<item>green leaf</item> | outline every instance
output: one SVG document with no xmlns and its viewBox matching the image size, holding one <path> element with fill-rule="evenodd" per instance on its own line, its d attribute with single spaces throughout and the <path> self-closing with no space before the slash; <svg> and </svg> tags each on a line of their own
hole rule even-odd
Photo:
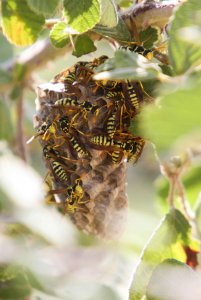
<svg viewBox="0 0 201 300">
<path fill-rule="evenodd" d="M 117 26 L 111 28 L 100 24 L 96 25 L 92 30 L 104 36 L 107 36 L 122 42 L 130 42 L 131 40 L 131 35 L 127 27 L 124 22 L 121 18 L 120 19 L 119 17 Z"/>
<path fill-rule="evenodd" d="M 201 190 L 200 182 L 201 174 L 201 166 L 199 165 L 195 165 L 197 166 L 193 166 L 187 171 L 185 173 L 182 177 L 182 182 L 184 185 L 185 189 L 185 193 L 189 203 L 191 206 L 191 208 L 193 208 L 196 202 L 198 196 Z M 161 176 L 156 180 L 155 184 L 157 193 L 157 196 L 162 206 L 166 211 L 168 207 L 167 200 L 167 199 L 169 188 L 169 184 L 167 180 L 167 179 L 162 176 Z M 176 204 L 177 206 L 177 202 L 173 202 Z"/>
<path fill-rule="evenodd" d="M 16 45 L 21 46 L 25 46 L 30 45 L 35 42 L 45 22 L 44 17 L 38 15 L 31 11 L 25 0 L 9 0 L 5 1 L 2 1 L 2 21 L 3 31 L 6 36 L 10 42 Z"/>
<path fill-rule="evenodd" d="M 160 149 L 168 149 L 172 143 L 182 136 L 192 132 L 200 128 L 201 121 L 200 120 L 200 109 L 201 87 L 200 85 L 192 88 L 186 87 L 186 89 L 178 90 L 160 98 L 159 106 L 150 105 L 142 112 L 141 117 L 141 130 L 143 135 L 147 138 L 151 140 Z"/>
<path fill-rule="evenodd" d="M 99 23 L 104 26 L 111 27 L 113 27 L 117 25 L 118 24 L 118 20 L 117 9 L 115 4 L 113 0 L 100 0 L 101 10 L 101 18 Z"/>
<path fill-rule="evenodd" d="M 87 54 L 96 50 L 97 49 L 94 44 L 93 42 L 88 35 L 84 34 L 82 35 L 78 35 L 75 42 L 75 48 L 72 54 L 77 57 L 79 57 L 85 54 Z"/>
<path fill-rule="evenodd" d="M 66 23 L 62 22 L 58 22 L 58 23 L 54 25 L 50 33 L 50 38 L 53 45 L 58 48 L 62 48 L 67 45 L 70 41 L 68 33 L 68 25 Z"/>
<path fill-rule="evenodd" d="M 4 139 L 8 141 L 9 141 L 13 138 L 14 130 L 11 118 L 10 109 L 10 108 L 4 100 L 0 98 L 0 118 L 3 125 L 4 123 L 4 126 L 1 126 L 0 129 L 0 139 Z M 0 77 L 1 79 L 1 74 Z"/>
<path fill-rule="evenodd" d="M 101 15 L 100 9 L 100 5 L 98 0 L 64 0 L 64 14 L 67 20 L 67 23 L 70 25 L 71 29 L 75 30 L 76 33 L 82 33 L 87 31 L 95 26 L 100 20 Z"/>
<path fill-rule="evenodd" d="M 158 265 L 153 272 L 147 288 L 146 299 L 149 300 L 168 300 L 172 299 L 177 300 L 201 299 L 201 278 L 198 273 L 197 273 L 185 264 L 175 260 L 169 259 Z"/>
<path fill-rule="evenodd" d="M 50 0 L 52 1 L 46 0 L 27 0 L 27 2 L 31 10 L 32 10 L 38 14 L 43 14 L 44 16 L 53 15 L 55 13 L 56 9 L 60 3 L 62 1 L 58 0 Z"/>
<path fill-rule="evenodd" d="M 143 46 L 147 49 L 149 49 L 153 47 L 154 43 L 158 40 L 160 35 L 159 28 L 153 27 L 149 26 L 151 27 L 149 27 L 145 30 L 140 32 L 139 36 L 140 40 L 143 44 Z"/>
<path fill-rule="evenodd" d="M 171 25 L 169 33 L 170 38 L 169 43 L 169 48 L 170 60 L 176 74 L 181 74 L 188 70 L 191 67 L 200 61 L 201 57 L 201 49 L 199 45 L 192 45 L 185 41 L 181 39 L 179 30 L 184 27 L 191 26 L 195 24 L 196 16 L 201 8 L 201 2 L 196 0 L 189 0 L 191 1 L 184 2 L 175 13 L 175 17 Z"/>
<path fill-rule="evenodd" d="M 6 299 L 10 300 L 14 299 L 18 300 L 24 300 L 28 298 L 28 297 L 31 293 L 31 287 L 28 281 L 26 274 L 22 268 L 18 266 L 0 266 L 0 299 Z"/>
<path fill-rule="evenodd" d="M 141 256 L 141 258 L 134 275 L 134 278 L 130 290 L 130 300 L 140 300 L 146 292 L 146 288 L 155 267 L 165 259 L 170 258 L 174 258 L 185 262 L 185 253 L 182 247 L 184 245 L 189 245 L 191 242 L 190 238 L 190 234 L 191 228 L 189 224 L 182 214 L 176 209 L 172 209 L 163 219 L 146 246 Z"/>
<path fill-rule="evenodd" d="M 101 67 L 97 68 L 97 71 L 105 71 L 95 75 L 94 78 L 98 80 L 107 79 L 105 80 L 112 79 L 120 79 L 124 80 L 127 79 L 146 80 L 157 77 L 159 70 L 158 66 L 154 63 L 150 63 L 147 59 L 135 53 L 128 52 L 123 50 L 116 50 L 114 58 L 107 60 L 106 63 L 102 64 Z"/>
</svg>

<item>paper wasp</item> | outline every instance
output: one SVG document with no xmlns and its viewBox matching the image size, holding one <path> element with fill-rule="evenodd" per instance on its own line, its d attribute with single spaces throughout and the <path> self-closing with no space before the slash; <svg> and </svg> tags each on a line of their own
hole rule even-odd
<svg viewBox="0 0 201 300">
<path fill-rule="evenodd" d="M 43 154 L 48 163 L 49 163 L 53 173 L 59 180 L 64 181 L 68 181 L 69 179 L 68 171 L 69 172 L 71 173 L 76 171 L 76 165 L 74 164 L 73 163 L 74 160 L 72 160 L 66 157 L 61 156 L 58 150 L 57 151 L 53 145 L 45 145 L 43 148 Z M 65 163 L 64 160 L 67 160 L 71 163 L 67 165 L 66 166 L 66 161 Z"/>
<path fill-rule="evenodd" d="M 117 110 L 115 107 L 111 114 L 107 120 L 106 127 L 107 135 L 112 138 L 114 136 L 116 129 L 116 122 L 117 114 Z"/>
<path fill-rule="evenodd" d="M 67 187 L 59 189 L 50 190 L 48 191 L 48 195 L 61 194 L 63 194 L 65 198 L 63 205 L 65 214 L 66 213 L 74 213 L 76 210 L 78 208 L 83 209 L 79 206 L 86 203 L 90 200 L 84 200 L 83 202 L 83 198 L 86 196 L 84 190 L 82 186 L 82 182 L 81 178 L 78 178 L 74 181 L 76 182 L 72 185 L 68 185 Z"/>
<path fill-rule="evenodd" d="M 75 212 L 77 208 L 80 208 L 80 205 L 85 204 L 89 201 L 89 199 L 83 201 L 84 195 L 85 193 L 82 186 L 82 182 L 81 179 L 77 179 L 76 181 L 75 179 L 75 185 L 70 187 L 68 187 L 67 192 L 67 197 L 66 201 L 65 210 L 69 213 L 73 213 Z"/>
<path fill-rule="evenodd" d="M 124 92 L 125 98 L 125 105 L 127 109 L 127 112 L 128 110 L 131 118 L 132 118 L 139 112 L 141 103 L 143 102 L 143 91 L 144 91 L 141 83 L 139 82 L 130 82 L 128 79 L 123 85 Z"/>
<path fill-rule="evenodd" d="M 135 44 L 131 44 L 131 45 L 126 46 L 122 46 L 119 48 L 125 50 L 129 50 L 129 51 L 137 53 L 145 57 L 150 60 L 151 59 L 153 58 L 153 51 L 155 50 L 151 49 L 147 49 L 141 45 Z"/>
<path fill-rule="evenodd" d="M 41 126 L 38 128 L 37 133 L 30 138 L 26 143 L 27 144 L 31 143 L 33 140 L 40 136 L 45 134 L 49 127 L 50 127 L 51 123 L 49 123 L 43 122 Z"/>
<path fill-rule="evenodd" d="M 131 145 L 131 149 L 130 150 L 127 154 L 128 154 L 127 156 L 127 160 L 128 162 L 132 162 L 135 163 L 139 158 L 142 152 L 145 142 L 143 139 L 138 137 L 139 138 L 135 138 L 135 139 L 130 141 Z"/>
<path fill-rule="evenodd" d="M 91 139 L 91 143 L 92 143 L 99 147 L 99 149 L 107 151 L 113 150 L 111 154 L 112 158 L 112 160 L 114 163 L 120 159 L 121 155 L 121 149 L 129 162 L 130 161 L 136 162 L 140 155 L 143 149 L 145 143 L 143 139 L 139 137 L 135 137 L 127 139 L 123 138 L 123 140 L 121 140 L 122 138 L 120 134 L 117 140 L 117 138 L 111 138 L 107 136 L 97 135 L 98 136 L 93 136 Z"/>
<path fill-rule="evenodd" d="M 84 145 L 80 140 L 77 133 L 79 132 L 82 134 L 81 132 L 76 129 L 72 129 L 72 128 L 70 125 L 69 121 L 67 117 L 61 117 L 58 122 L 62 131 L 66 134 L 65 135 L 69 140 L 74 150 L 75 150 L 78 155 L 82 156 L 86 156 L 90 157 L 90 154 L 86 149 Z"/>
</svg>

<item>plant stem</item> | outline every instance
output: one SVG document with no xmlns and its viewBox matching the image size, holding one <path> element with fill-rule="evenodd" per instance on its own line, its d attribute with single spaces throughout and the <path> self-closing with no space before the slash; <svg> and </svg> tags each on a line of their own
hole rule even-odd
<svg viewBox="0 0 201 300">
<path fill-rule="evenodd" d="M 194 215 L 188 204 L 188 202 L 186 198 L 184 185 L 183 184 L 180 178 L 178 178 L 177 181 L 177 188 L 178 194 L 180 198 L 181 202 L 186 218 L 190 221 L 194 220 Z"/>
<path fill-rule="evenodd" d="M 23 104 L 23 93 L 21 93 L 18 99 L 18 101 L 16 109 L 17 116 L 16 127 L 16 143 L 18 152 L 20 157 L 26 162 L 27 160 L 27 155 L 26 150 L 24 133 L 23 126 L 23 117 L 24 113 Z"/>
</svg>

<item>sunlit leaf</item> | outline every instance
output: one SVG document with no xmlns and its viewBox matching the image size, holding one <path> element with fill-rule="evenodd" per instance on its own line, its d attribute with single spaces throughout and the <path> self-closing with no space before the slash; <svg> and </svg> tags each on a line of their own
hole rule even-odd
<svg viewBox="0 0 201 300">
<path fill-rule="evenodd" d="M 201 8 L 201 2 L 196 0 L 190 0 L 192 1 L 187 1 L 182 4 L 178 9 L 175 14 L 174 20 L 172 21 L 169 33 L 170 38 L 169 43 L 169 49 L 170 59 L 173 67 L 176 74 L 181 74 L 183 73 L 198 62 L 200 62 L 201 56 L 201 50 L 200 45 L 192 45 L 185 41 L 181 39 L 179 30 L 184 27 L 191 26 L 195 25 L 196 16 Z"/>
<path fill-rule="evenodd" d="M 201 299 L 201 277 L 194 271 L 186 265 L 176 260 L 170 259 L 171 260 L 166 260 L 162 263 L 156 267 L 152 275 L 147 288 L 146 299 L 149 300 L 168 300 L 172 299 L 177 300 L 187 300 L 192 299 L 196 300 Z"/>
<path fill-rule="evenodd" d="M 100 20 L 101 15 L 100 9 L 100 5 L 98 0 L 64 0 L 64 13 L 67 20 L 68 25 L 73 29 L 77 31 L 77 33 L 82 33 L 94 27 Z"/>
<path fill-rule="evenodd" d="M 2 1 L 2 21 L 3 31 L 6 36 L 9 40 L 12 43 L 19 46 L 26 46 L 34 43 L 42 29 L 45 19 L 40 15 L 35 14 L 34 12 L 30 10 L 29 6 L 27 4 L 26 0 L 8 0 L 6 1 Z"/>
<path fill-rule="evenodd" d="M 100 24 L 108 27 L 112 27 L 116 26 L 118 22 L 118 18 L 116 6 L 114 0 L 102 0 L 100 1 L 101 9 L 101 18 L 99 22 Z"/>
<path fill-rule="evenodd" d="M 60 0 L 50 0 L 52 1 L 46 0 L 27 0 L 27 2 L 29 6 L 32 10 L 38 14 L 49 15 L 53 15 L 60 2 Z"/>
<path fill-rule="evenodd" d="M 190 225 L 184 217 L 178 210 L 172 209 L 164 218 L 152 236 L 145 248 L 141 256 L 140 261 L 134 274 L 134 276 L 130 291 L 130 300 L 140 300 L 146 292 L 146 288 L 155 267 L 165 259 L 169 258 L 173 258 L 185 261 L 185 252 L 181 246 L 190 244 Z"/>
<path fill-rule="evenodd" d="M 155 143 L 158 148 L 162 149 L 166 149 L 180 137 L 200 128 L 200 107 L 201 89 L 200 85 L 193 88 L 188 88 L 169 93 L 169 94 L 164 96 L 160 98 L 159 106 L 150 105 L 144 110 L 142 114 L 141 127 L 144 135 L 154 143 Z"/>
<path fill-rule="evenodd" d="M 117 26 L 111 28 L 100 24 L 97 24 L 93 29 L 93 30 L 101 35 L 110 37 L 115 39 L 119 41 L 126 42 L 130 42 L 131 40 L 131 35 L 127 27 L 121 18 L 120 19 L 119 17 Z"/>
<path fill-rule="evenodd" d="M 58 48 L 62 48 L 67 45 L 70 41 L 68 31 L 68 25 L 66 23 L 62 22 L 58 22 L 58 23 L 54 25 L 50 33 L 50 38 L 53 45 Z"/>
<path fill-rule="evenodd" d="M 87 54 L 96 50 L 96 48 L 93 42 L 88 35 L 84 34 L 82 35 L 78 35 L 75 42 L 75 48 L 72 54 L 77 57 L 79 57 L 85 54 Z"/>
</svg>

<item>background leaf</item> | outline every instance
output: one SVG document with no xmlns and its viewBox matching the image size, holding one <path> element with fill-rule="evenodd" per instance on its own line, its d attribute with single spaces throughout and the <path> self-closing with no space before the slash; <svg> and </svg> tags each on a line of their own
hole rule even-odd
<svg viewBox="0 0 201 300">
<path fill-rule="evenodd" d="M 52 15 L 54 14 L 56 9 L 60 3 L 62 1 L 58 0 L 50 0 L 52 1 L 46 0 L 27 0 L 27 2 L 29 6 L 32 10 L 38 14 L 42 14 L 46 16 L 47 15 Z"/>
<path fill-rule="evenodd" d="M 35 14 L 34 12 L 30 10 L 29 6 L 27 4 L 26 0 L 9 0 L 5 1 L 2 1 L 2 21 L 3 31 L 6 36 L 9 40 L 12 43 L 19 46 L 26 46 L 34 43 L 38 36 L 45 22 L 44 18 L 40 15 Z"/>
<path fill-rule="evenodd" d="M 31 287 L 27 278 L 26 274 L 23 269 L 18 266 L 0 266 L 0 299 L 5 299 L 10 300 L 14 299 L 18 300 L 25 300 L 30 295 L 31 291 Z"/>
<path fill-rule="evenodd" d="M 96 50 L 97 49 L 94 44 L 93 42 L 88 35 L 84 34 L 82 35 L 78 35 L 76 38 L 75 45 L 75 49 L 72 54 L 77 57 L 79 57 L 85 54 L 87 54 Z"/>
<path fill-rule="evenodd" d="M 170 260 L 166 260 L 161 264 L 156 267 L 152 275 L 147 288 L 146 299 L 149 300 L 168 300 L 172 299 L 177 300 L 187 300 L 192 299 L 196 300 L 201 299 L 201 278 L 198 274 L 185 264 L 175 260 L 171 259 Z"/>
<path fill-rule="evenodd" d="M 63 22 L 58 22 L 58 23 L 54 25 L 50 33 L 50 38 L 53 45 L 58 48 L 62 48 L 67 45 L 70 41 L 69 36 L 67 30 L 67 24 Z"/>
<path fill-rule="evenodd" d="M 182 74 L 187 70 L 193 65 L 194 65 L 201 60 L 201 49 L 199 45 L 192 45 L 185 41 L 181 39 L 179 30 L 184 27 L 195 25 L 196 15 L 198 16 L 201 9 L 201 2 L 196 0 L 189 0 L 191 1 L 184 2 L 178 9 L 175 14 L 174 20 L 172 21 L 169 33 L 170 38 L 169 43 L 169 48 L 170 60 L 176 74 Z"/>
<path fill-rule="evenodd" d="M 170 258 L 177 258 L 181 260 L 185 261 L 185 253 L 183 249 L 182 250 L 182 245 L 188 245 L 190 242 L 190 225 L 184 217 L 178 210 L 172 209 L 165 217 L 162 221 L 157 229 L 152 236 L 150 240 L 142 253 L 140 261 L 136 270 L 134 276 L 130 291 L 130 300 L 140 300 L 146 292 L 146 288 L 149 281 L 152 273 L 155 267 L 161 262 L 165 259 Z"/>
<path fill-rule="evenodd" d="M 116 6 L 113 0 L 102 0 L 100 1 L 101 9 L 101 18 L 99 23 L 102 25 L 109 27 L 113 27 L 117 25 L 118 22 L 118 18 Z"/>
<path fill-rule="evenodd" d="M 159 106 L 150 105 L 142 112 L 141 127 L 144 136 L 152 141 L 160 149 L 166 149 L 180 137 L 200 128 L 200 105 L 201 89 L 200 85 L 193 88 L 187 86 L 186 89 L 179 90 L 168 94 L 160 98 Z"/>
<path fill-rule="evenodd" d="M 99 21 L 101 16 L 100 15 L 100 5 L 98 0 L 64 0 L 64 13 L 68 23 L 72 29 L 73 29 L 78 33 L 82 33 L 94 27 Z"/>
<path fill-rule="evenodd" d="M 124 22 L 121 18 L 120 19 L 119 17 L 117 26 L 111 28 L 103 25 L 101 24 L 97 24 L 92 30 L 102 35 L 110 37 L 115 39 L 118 41 L 126 42 L 130 42 L 131 40 L 131 35 L 127 27 Z"/>
<path fill-rule="evenodd" d="M 139 36 L 140 40 L 143 44 L 143 48 L 144 47 L 147 49 L 149 49 L 153 47 L 154 43 L 158 40 L 160 35 L 158 34 L 160 34 L 157 28 L 153 27 L 149 27 L 145 30 L 140 32 Z"/>
</svg>

